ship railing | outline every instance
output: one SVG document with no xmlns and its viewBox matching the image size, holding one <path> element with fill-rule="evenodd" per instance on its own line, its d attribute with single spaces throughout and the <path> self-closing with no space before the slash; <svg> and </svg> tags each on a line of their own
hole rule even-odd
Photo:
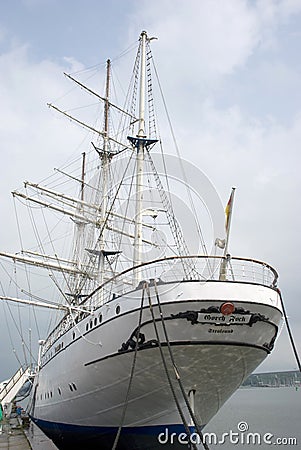
<svg viewBox="0 0 301 450">
<path fill-rule="evenodd" d="M 144 281 L 150 281 L 155 278 L 158 283 L 175 283 L 189 281 L 198 281 L 207 282 L 214 281 L 233 282 L 250 283 L 257 284 L 273 288 L 277 287 L 278 274 L 275 269 L 266 263 L 258 260 L 236 257 L 225 257 L 196 255 L 190 256 L 173 256 L 147 262 L 136 267 L 133 267 L 122 272 L 104 283 L 85 299 L 85 303 L 90 305 L 99 306 L 100 303 L 106 303 L 132 290 L 139 289 L 142 285 Z M 135 271 L 139 270 L 140 286 L 133 285 L 135 278 Z"/>
</svg>

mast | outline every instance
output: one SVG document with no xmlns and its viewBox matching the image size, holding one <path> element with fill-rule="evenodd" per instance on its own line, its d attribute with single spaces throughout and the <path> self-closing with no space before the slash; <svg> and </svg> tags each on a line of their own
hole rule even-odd
<svg viewBox="0 0 301 450">
<path fill-rule="evenodd" d="M 147 35 L 146 31 L 142 31 L 140 36 L 141 48 L 140 80 L 139 101 L 139 115 L 138 119 L 139 127 L 137 136 L 137 140 L 136 179 L 136 200 L 135 223 L 134 259 L 134 266 L 138 265 L 142 263 L 142 217 L 143 195 L 144 164 L 145 131 L 145 99 L 146 77 L 146 47 Z M 136 270 L 136 282 L 140 282 L 140 272 Z"/>
<path fill-rule="evenodd" d="M 86 154 L 84 151 L 82 154 L 82 167 L 81 184 L 81 200 L 83 203 L 84 199 L 84 195 L 85 179 L 85 162 Z"/>
<path fill-rule="evenodd" d="M 109 102 L 110 82 L 111 62 L 109 58 L 107 61 L 106 81 L 105 108 L 105 114 L 104 135 L 107 139 L 108 136 L 109 126 Z M 107 145 L 107 141 L 106 139 L 105 145 Z"/>
<path fill-rule="evenodd" d="M 75 221 L 76 233 L 76 249 L 75 260 L 78 261 L 79 268 L 82 269 L 83 263 L 83 259 L 82 250 L 85 245 L 85 233 L 87 222 L 85 221 Z M 82 152 L 82 157 L 81 184 L 80 199 L 82 203 L 84 200 L 85 178 L 85 173 L 86 153 Z M 80 275 L 77 275 L 74 281 L 74 292 L 72 292 L 75 301 L 78 301 L 78 296 L 80 291 L 81 277 Z M 80 214 L 84 215 L 84 211 L 83 204 L 79 204 L 78 206 Z"/>
<path fill-rule="evenodd" d="M 104 280 L 105 262 L 105 238 L 104 234 L 105 230 L 104 224 L 106 219 L 107 213 L 107 209 L 108 181 L 108 173 L 109 169 L 110 157 L 108 146 L 109 140 L 109 110 L 110 102 L 109 104 L 110 85 L 111 67 L 111 63 L 110 59 L 107 60 L 106 75 L 106 87 L 104 109 L 104 120 L 103 143 L 103 150 L 100 155 L 102 164 L 102 192 L 101 211 L 101 215 L 100 219 L 102 227 L 102 231 L 99 240 L 99 251 L 100 249 L 99 258 L 99 283 L 102 284 Z"/>
</svg>

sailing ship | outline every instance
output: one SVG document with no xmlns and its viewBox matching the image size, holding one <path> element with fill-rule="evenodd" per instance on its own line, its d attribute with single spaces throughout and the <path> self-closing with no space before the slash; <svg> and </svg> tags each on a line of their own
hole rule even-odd
<svg viewBox="0 0 301 450">
<path fill-rule="evenodd" d="M 28 206 L 30 214 L 40 215 L 38 221 L 47 231 L 43 239 L 39 235 L 37 247 L 14 254 L 1 252 L 1 257 L 13 260 L 14 264 L 32 268 L 29 272 L 46 270 L 55 290 L 55 301 L 34 294 L 34 286 L 20 298 L 2 297 L 6 299 L 49 308 L 57 313 L 57 322 L 47 337 L 39 342 L 39 358 L 34 374 L 29 412 L 32 419 L 60 449 L 92 448 L 111 449 L 161 449 L 163 438 L 165 448 L 184 448 L 176 437 L 185 432 L 188 438 L 195 430 L 201 437 L 201 430 L 249 375 L 272 351 L 282 316 L 280 292 L 277 286 L 278 275 L 272 267 L 262 261 L 232 256 L 227 252 L 234 191 L 227 206 L 225 239 L 217 239 L 214 248 L 222 254 L 192 253 L 176 217 L 167 175 L 161 176 L 154 162 L 154 154 L 165 159 L 157 132 L 151 73 L 153 61 L 150 46 L 151 39 L 144 30 L 141 35 L 127 102 L 122 108 L 110 101 L 111 63 L 107 62 L 105 94 L 103 98 L 69 74 L 68 77 L 104 105 L 103 128 L 93 127 L 63 111 L 66 116 L 88 130 L 95 136 L 89 152 L 82 155 L 80 173 L 70 164 L 70 173 L 56 169 L 58 180 L 43 184 L 26 181 L 24 191 L 16 191 L 12 194 Z M 113 127 L 111 120 L 118 117 L 119 124 Z M 36 280 L 40 293 L 44 281 Z M 72 243 L 66 255 L 67 237 Z M 77 190 L 77 195 L 71 195 L 71 187 Z M 64 235 L 60 229 L 69 229 Z"/>
</svg>

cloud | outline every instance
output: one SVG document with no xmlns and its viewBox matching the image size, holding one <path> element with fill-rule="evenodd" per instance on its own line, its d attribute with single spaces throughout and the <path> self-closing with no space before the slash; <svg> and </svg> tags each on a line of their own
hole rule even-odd
<svg viewBox="0 0 301 450">
<path fill-rule="evenodd" d="M 16 251 L 17 242 L 12 225 L 15 221 L 10 192 L 20 187 L 24 180 L 39 181 L 50 173 L 53 168 L 58 166 L 70 158 L 70 149 L 78 147 L 78 141 L 83 139 L 81 131 L 64 119 L 48 109 L 46 103 L 66 92 L 67 83 L 62 74 L 75 66 L 80 67 L 74 60 L 64 61 L 60 64 L 45 60 L 37 62 L 30 59 L 27 45 L 13 47 L 0 55 L 0 95 L 1 99 L 0 120 L 0 127 L 1 175 L 0 180 L 1 208 L 5 213 L 8 226 L 2 227 L 1 238 L 1 248 L 8 250 L 7 246 L 9 241 L 11 251 Z"/>
<path fill-rule="evenodd" d="M 36 136 L 43 135 L 40 129 L 47 117 L 52 121 L 51 115 L 46 107 L 46 102 L 52 98 L 57 97 L 66 90 L 66 84 L 62 75 L 62 72 L 75 67 L 82 67 L 73 59 L 65 58 L 65 64 L 60 65 L 48 60 L 43 60 L 39 62 L 31 61 L 29 56 L 28 47 L 25 45 L 15 47 L 11 50 L 0 55 L 0 63 L 1 71 L 0 75 L 1 103 L 1 119 L 0 128 L 2 135 L 8 139 L 19 143 L 32 137 L 33 132 Z M 43 137 L 51 137 L 49 133 L 45 133 Z M 19 139 L 22 134 L 23 140 Z"/>
<path fill-rule="evenodd" d="M 219 110 L 211 103 L 204 103 L 201 108 L 200 117 L 201 129 L 194 132 L 191 144 L 193 148 L 199 148 L 194 154 L 194 159 L 198 166 L 202 166 L 204 170 L 211 178 L 219 192 L 225 192 L 225 182 L 229 190 L 232 184 L 238 187 L 237 196 L 238 207 L 235 212 L 241 220 L 245 220 L 246 224 L 241 223 L 242 229 L 240 233 L 247 244 L 248 241 L 246 231 L 259 238 L 258 246 L 250 245 L 248 249 L 244 243 L 243 247 L 253 253 L 257 249 L 260 255 L 264 253 L 260 235 L 264 235 L 266 239 L 270 237 L 272 242 L 268 247 L 277 249 L 282 245 L 287 246 L 289 242 L 293 247 L 299 240 L 298 227 L 300 223 L 299 215 L 300 205 L 298 198 L 301 187 L 301 182 L 298 173 L 300 162 L 300 156 L 298 146 L 301 136 L 301 114 L 296 116 L 292 123 L 286 126 L 272 120 L 260 121 L 251 118 L 243 114 L 239 108 L 234 106 L 226 110 Z M 286 224 L 288 228 L 285 239 L 281 239 L 281 232 Z M 260 229 L 256 228 L 256 221 L 260 222 Z M 251 227 L 244 228 L 249 222 Z M 277 241 L 277 247 L 271 245 Z"/>
<path fill-rule="evenodd" d="M 259 41 L 260 37 L 256 15 L 253 9 L 248 7 L 247 2 L 232 0 L 226 2 L 210 1 L 195 1 L 189 0 L 188 2 L 164 0 L 151 5 L 144 1 L 139 3 L 140 7 L 137 6 L 135 25 L 140 21 L 148 27 L 150 35 L 154 34 L 159 37 L 159 44 L 156 52 L 161 62 L 168 54 L 168 69 L 178 67 L 177 72 L 173 72 L 174 78 L 178 81 L 180 73 L 186 76 L 186 83 L 190 83 L 194 78 L 210 84 L 221 77 L 231 73 L 238 67 L 242 66 L 248 58 Z"/>
<path fill-rule="evenodd" d="M 277 48 L 281 39 L 277 33 L 278 29 L 301 10 L 300 1 L 278 1 L 272 0 L 252 2 L 244 0 L 229 0 L 225 2 L 214 0 L 189 0 L 184 2 L 180 0 L 163 0 L 159 2 L 149 2 L 145 0 L 136 2 L 136 8 L 132 14 L 131 40 L 136 37 L 137 29 L 146 28 L 150 36 L 156 35 L 160 40 L 155 46 L 156 60 L 161 68 L 161 79 L 169 79 L 167 87 L 170 91 L 178 89 L 184 94 L 189 88 L 197 87 L 198 91 L 204 94 L 213 91 L 225 78 L 246 67 L 251 57 L 257 52 L 264 54 Z"/>
</svg>

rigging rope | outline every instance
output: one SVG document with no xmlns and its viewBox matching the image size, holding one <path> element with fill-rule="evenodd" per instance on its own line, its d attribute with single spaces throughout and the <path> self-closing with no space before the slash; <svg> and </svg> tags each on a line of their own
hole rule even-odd
<svg viewBox="0 0 301 450">
<path fill-rule="evenodd" d="M 15 196 L 13 196 L 13 201 L 15 217 L 16 218 L 18 234 L 21 247 L 22 249 L 23 247 L 23 243 L 22 238 L 21 231 L 17 209 L 16 205 Z M 39 338 L 40 338 L 40 332 L 36 315 L 34 308 L 33 310 L 33 314 L 36 328 Z M 25 266 L 25 271 L 28 288 L 29 292 L 31 291 L 30 286 L 30 280 L 28 272 L 26 265 Z M 17 284 L 16 287 L 17 285 L 19 289 L 19 287 Z M 27 204 L 28 206 L 28 201 Z"/>
<path fill-rule="evenodd" d="M 126 232 L 126 220 L 124 220 L 122 224 L 120 236 L 116 238 L 117 246 L 118 249 L 122 248 L 122 244 L 124 240 L 124 234 L 122 234 Z M 126 207 L 124 213 L 123 213 L 125 217 L 128 217 L 129 207 L 130 209 L 130 199 L 132 195 L 132 192 L 134 188 L 134 185 L 131 181 L 128 193 L 128 198 L 126 202 Z M 125 172 L 124 174 L 120 183 L 121 183 L 128 178 L 131 180 L 134 179 L 134 175 L 135 167 L 133 167 L 133 173 L 129 174 L 127 178 L 125 178 L 126 174 Z M 114 267 L 113 271 L 116 272 L 117 270 L 117 266 L 119 261 L 118 258 L 116 258 Z M 131 157 L 132 159 L 133 154 L 133 152 Z"/>
<path fill-rule="evenodd" d="M 192 197 L 191 191 L 189 188 L 189 184 L 187 178 L 186 173 L 183 166 L 179 148 L 177 142 L 170 117 L 160 81 L 157 70 L 153 59 L 153 64 L 154 70 L 157 80 L 159 89 L 162 99 L 166 116 L 167 116 L 167 120 L 170 128 L 172 137 L 176 151 L 179 161 L 184 182 L 187 188 L 187 192 L 189 199 L 195 218 L 200 238 L 203 249 L 205 255 L 208 254 L 202 230 L 200 224 L 198 220 L 198 216 Z"/>
<path fill-rule="evenodd" d="M 25 353 L 25 349 L 27 350 L 30 355 L 30 356 L 36 363 L 36 359 L 34 356 L 31 352 L 31 350 L 28 346 L 24 340 L 23 335 L 23 333 L 19 331 L 18 325 L 12 312 L 10 306 L 8 302 L 6 302 L 6 305 L 8 309 L 11 318 L 16 328 L 20 338 L 21 339 L 22 347 L 23 354 L 26 366 L 28 366 L 27 359 Z M 14 353 L 17 360 L 21 367 L 22 366 L 24 365 L 21 363 L 19 358 L 16 353 L 15 347 L 14 347 L 10 331 L 10 329 L 6 313 L 5 311 L 5 315 L 6 323 L 10 338 L 13 349 L 13 353 Z"/>
<path fill-rule="evenodd" d="M 78 326 L 78 322 L 76 320 L 75 313 L 73 313 L 73 311 L 70 307 L 69 312 L 69 314 L 73 323 L 74 327 L 78 332 L 80 337 L 86 342 L 89 344 L 102 347 L 102 343 L 100 342 L 95 342 L 91 341 L 87 338 L 85 336 Z M 93 318 L 93 313 L 91 313 L 90 314 Z"/>
<path fill-rule="evenodd" d="M 8 320 L 6 309 L 3 307 L 4 314 L 5 318 L 6 325 L 8 332 L 9 337 L 13 353 L 17 361 L 21 368 L 23 366 L 21 361 L 18 356 L 15 348 L 11 333 L 11 329 L 9 325 Z M 14 321 L 14 317 L 11 312 L 10 309 L 9 304 L 10 303 L 6 302 L 5 303 L 10 313 L 12 320 Z M 5 291 L 1 281 L 0 282 L 1 287 L 2 289 L 4 295 L 5 293 Z M 16 323 L 14 322 L 16 327 L 18 332 L 18 329 Z M 33 357 L 32 354 L 31 357 Z"/>
<path fill-rule="evenodd" d="M 131 390 L 136 364 L 138 348 L 139 344 L 139 340 L 137 337 L 135 348 L 132 365 L 131 369 L 129 382 L 127 390 L 123 409 L 120 423 L 112 448 L 112 450 L 116 450 L 124 422 L 126 412 L 128 404 L 129 399 L 129 395 Z M 145 292 L 145 284 L 143 287 L 141 301 L 138 326 L 137 332 L 137 336 L 139 336 L 141 327 L 143 311 L 143 307 Z"/>
<path fill-rule="evenodd" d="M 98 235 L 98 238 L 94 246 L 94 250 L 96 250 L 99 242 L 100 242 L 102 234 L 103 234 L 106 228 L 109 219 L 111 214 L 112 214 L 114 205 L 119 193 L 123 183 L 122 183 L 129 167 L 133 157 L 133 153 L 131 153 L 124 171 L 123 174 L 121 181 L 117 188 L 116 192 L 113 198 L 110 206 L 107 211 L 105 218 Z M 80 286 L 78 287 L 83 290 L 84 285 L 87 280 L 87 275 L 82 277 L 82 282 Z"/>
<path fill-rule="evenodd" d="M 290 326 L 288 318 L 286 312 L 284 304 L 280 290 L 279 292 L 280 300 L 282 308 L 285 321 L 289 336 L 290 341 L 295 357 L 296 361 L 298 365 L 299 370 L 301 373 L 301 366 L 300 359 L 298 353 L 293 336 Z"/>
<path fill-rule="evenodd" d="M 191 436 L 191 432 L 183 412 L 175 391 L 168 369 L 163 350 L 162 345 L 159 334 L 153 309 L 150 293 L 149 285 L 147 282 L 146 287 L 151 315 L 158 344 L 163 365 L 168 382 L 170 388 L 179 414 L 187 434 L 187 436 Z M 197 450 L 196 444 L 192 442 L 192 447 Z"/>
<path fill-rule="evenodd" d="M 179 385 L 186 405 L 199 435 L 201 439 L 201 443 L 206 450 L 210 450 L 204 439 L 203 432 L 202 434 L 201 428 L 192 409 L 188 398 L 186 393 L 178 370 L 175 362 L 173 354 L 168 336 L 164 318 L 160 300 L 158 290 L 157 283 L 154 279 L 154 284 L 156 297 L 159 309 L 160 316 L 165 337 L 171 361 L 174 369 L 175 375 Z"/>
</svg>

